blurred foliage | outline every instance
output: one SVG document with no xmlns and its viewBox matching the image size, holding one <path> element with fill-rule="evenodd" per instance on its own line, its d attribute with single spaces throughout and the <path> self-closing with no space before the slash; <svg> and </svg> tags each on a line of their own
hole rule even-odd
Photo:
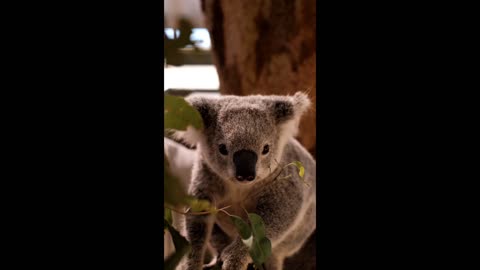
<svg viewBox="0 0 480 270">
<path fill-rule="evenodd" d="M 187 19 L 183 18 L 179 20 L 179 28 L 174 30 L 174 36 L 171 40 L 164 31 L 164 56 L 166 60 L 169 65 L 179 65 L 183 64 L 182 62 L 182 58 L 179 54 L 179 49 L 184 48 L 188 46 L 193 46 L 195 50 L 199 50 L 196 46 L 196 42 L 190 39 L 191 37 L 193 26 L 191 22 Z M 176 36 L 176 30 L 179 30 L 179 37 Z"/>
<path fill-rule="evenodd" d="M 187 103 L 183 98 L 175 96 L 165 95 L 164 112 L 164 129 L 172 129 L 176 130 L 185 131 L 189 125 L 199 130 L 203 129 L 203 122 L 200 113 L 194 108 Z"/>
</svg>

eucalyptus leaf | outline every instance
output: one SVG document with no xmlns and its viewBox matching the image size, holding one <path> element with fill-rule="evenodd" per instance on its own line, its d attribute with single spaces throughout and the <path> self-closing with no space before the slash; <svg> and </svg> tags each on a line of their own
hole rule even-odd
<svg viewBox="0 0 480 270">
<path fill-rule="evenodd" d="M 188 200 L 188 203 L 192 212 L 199 212 L 208 211 L 212 210 L 212 207 L 209 201 L 198 199 L 192 198 Z"/>
<path fill-rule="evenodd" d="M 237 229 L 242 239 L 247 240 L 252 236 L 251 230 L 248 224 L 239 217 L 234 215 L 232 215 L 230 216 L 233 223 Z"/>
<path fill-rule="evenodd" d="M 305 169 L 303 165 L 300 161 L 294 161 L 290 163 L 285 166 L 293 165 L 295 166 L 299 169 L 299 173 L 298 173 L 301 178 L 303 178 L 304 177 Z"/>
<path fill-rule="evenodd" d="M 271 241 L 267 238 L 265 237 L 261 239 L 260 240 L 259 242 L 260 248 L 264 253 L 266 257 L 265 256 L 265 261 L 271 255 L 272 249 Z"/>
<path fill-rule="evenodd" d="M 183 98 L 169 95 L 165 95 L 164 112 L 164 129 L 186 130 L 188 126 L 192 126 L 197 129 L 203 129 L 203 121 L 199 112 L 187 102 Z"/>
<path fill-rule="evenodd" d="M 304 184 L 310 187 L 310 186 L 304 179 L 305 169 L 303 165 L 300 161 L 294 161 L 284 166 L 286 167 L 292 165 L 296 166 L 298 168 L 299 172 L 298 174 L 302 180 Z"/>
<path fill-rule="evenodd" d="M 255 237 L 259 239 L 264 238 L 265 236 L 265 229 L 263 219 L 258 215 L 253 213 L 249 213 L 248 216 L 249 219 L 252 227 L 252 232 L 254 236 Z"/>
<path fill-rule="evenodd" d="M 262 264 L 267 261 L 268 258 L 271 254 L 271 242 L 266 236 L 265 226 L 263 220 L 259 215 L 252 213 L 248 213 L 248 217 L 250 221 L 252 232 L 253 238 L 253 242 L 251 248 L 249 249 L 249 253 L 253 261 L 258 268 L 263 269 Z"/>
</svg>

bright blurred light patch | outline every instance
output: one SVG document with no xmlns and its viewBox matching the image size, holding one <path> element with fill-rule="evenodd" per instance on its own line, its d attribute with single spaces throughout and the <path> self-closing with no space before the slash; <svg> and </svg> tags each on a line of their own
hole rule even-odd
<svg viewBox="0 0 480 270">
<path fill-rule="evenodd" d="M 211 49 L 211 42 L 209 33 L 207 29 L 205 28 L 193 28 L 192 31 L 190 38 L 192 41 L 196 41 L 196 44 L 200 49 L 209 50 Z M 174 32 L 173 28 L 165 28 L 165 32 L 166 36 L 170 39 L 174 39 Z M 176 29 L 176 32 L 175 30 L 177 38 L 180 34 L 180 31 Z"/>
<path fill-rule="evenodd" d="M 217 72 L 215 66 L 211 65 L 184 65 L 179 67 L 169 66 L 166 68 L 164 68 L 164 91 L 171 88 L 178 89 L 208 90 L 215 90 L 219 89 L 219 80 Z"/>
<path fill-rule="evenodd" d="M 169 39 L 173 39 L 174 37 L 174 33 L 173 28 L 165 28 L 165 33 L 166 35 Z M 180 32 L 179 30 L 174 31 L 176 32 L 176 36 L 178 37 Z"/>
<path fill-rule="evenodd" d="M 211 42 L 209 33 L 207 29 L 205 28 L 193 28 L 191 36 L 191 40 L 197 41 L 201 41 L 196 43 L 197 47 L 207 50 L 210 50 L 211 48 Z"/>
</svg>

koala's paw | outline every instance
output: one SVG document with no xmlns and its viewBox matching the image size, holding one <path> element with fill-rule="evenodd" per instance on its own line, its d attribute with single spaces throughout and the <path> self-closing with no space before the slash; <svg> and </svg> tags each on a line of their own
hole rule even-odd
<svg viewBox="0 0 480 270">
<path fill-rule="evenodd" d="M 223 262 L 221 269 L 224 270 L 246 270 L 247 268 L 247 264 L 243 265 L 239 265 L 234 263 L 235 262 L 225 262 L 224 264 Z"/>
<path fill-rule="evenodd" d="M 221 269 L 224 270 L 246 270 L 248 265 L 248 255 L 243 253 L 242 251 L 237 249 L 238 250 L 228 249 L 228 248 L 221 254 L 220 258 L 221 264 Z"/>
</svg>

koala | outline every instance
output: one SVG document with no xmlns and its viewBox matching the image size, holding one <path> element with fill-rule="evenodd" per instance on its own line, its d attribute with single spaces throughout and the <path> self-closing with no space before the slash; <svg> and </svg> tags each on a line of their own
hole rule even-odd
<svg viewBox="0 0 480 270">
<path fill-rule="evenodd" d="M 192 176 L 188 190 L 189 194 L 199 199 L 207 200 L 218 208 L 229 207 L 226 211 L 248 221 L 246 212 L 259 214 L 264 221 L 266 233 L 272 244 L 272 253 L 265 265 L 267 270 L 282 270 L 284 259 L 296 253 L 316 228 L 316 164 L 313 158 L 308 152 L 294 137 L 298 131 L 299 120 L 311 103 L 305 94 L 298 92 L 292 96 L 271 96 L 257 95 L 251 96 L 187 97 L 186 101 L 199 111 L 204 123 L 204 130 L 197 130 L 191 127 L 183 132 L 176 132 L 177 136 L 196 147 L 192 171 Z M 219 259 L 224 270 L 244 270 L 252 262 L 247 247 L 243 242 L 227 214 L 219 212 L 215 215 L 186 215 L 186 236 L 193 248 L 183 261 L 182 269 L 197 270 L 204 268 L 206 251 L 214 253 L 214 259 L 209 265 L 215 264 Z M 300 180 L 296 166 L 284 166 L 294 161 L 301 161 L 305 168 L 305 178 Z"/>
</svg>

